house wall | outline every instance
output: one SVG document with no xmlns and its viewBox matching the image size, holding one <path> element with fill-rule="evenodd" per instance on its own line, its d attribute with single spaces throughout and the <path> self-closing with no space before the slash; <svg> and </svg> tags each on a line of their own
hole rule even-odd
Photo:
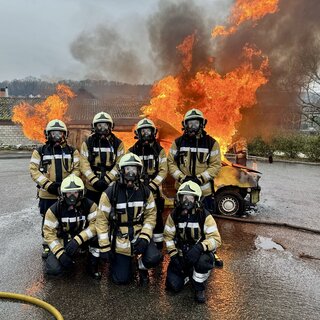
<svg viewBox="0 0 320 320">
<path fill-rule="evenodd" d="M 36 142 L 28 139 L 23 134 L 21 126 L 17 125 L 16 125 L 10 121 L 0 121 L 0 145 L 8 145 L 17 146 L 15 145 L 30 146 L 36 144 Z"/>
</svg>

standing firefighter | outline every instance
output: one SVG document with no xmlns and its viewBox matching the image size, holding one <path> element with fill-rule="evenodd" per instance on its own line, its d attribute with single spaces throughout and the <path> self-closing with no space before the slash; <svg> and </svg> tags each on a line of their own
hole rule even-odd
<svg viewBox="0 0 320 320">
<path fill-rule="evenodd" d="M 122 157 L 119 164 L 120 170 L 120 179 L 103 192 L 100 200 L 96 224 L 96 228 L 100 246 L 100 258 L 105 261 L 111 263 L 111 280 L 117 284 L 123 284 L 128 283 L 131 279 L 133 274 L 132 269 L 132 257 L 137 255 L 139 268 L 140 282 L 143 285 L 148 282 L 148 273 L 147 269 L 157 266 L 160 261 L 161 257 L 160 253 L 152 240 L 153 232 L 156 222 L 156 209 L 153 196 L 149 189 L 140 182 L 142 167 L 142 163 L 139 157 L 131 152 Z"/>
<path fill-rule="evenodd" d="M 111 182 L 117 179 L 118 173 L 116 166 L 124 152 L 124 146 L 121 140 L 116 137 L 112 132 L 114 125 L 112 118 L 108 113 L 100 112 L 95 115 L 92 122 L 92 129 L 93 133 L 89 136 L 87 140 L 82 143 L 81 150 L 81 171 L 86 179 L 87 197 L 98 204 L 102 193 L 108 186 Z"/>
<path fill-rule="evenodd" d="M 187 112 L 182 123 L 184 131 L 184 134 L 175 140 L 170 149 L 168 157 L 168 165 L 169 171 L 176 181 L 176 187 L 179 187 L 180 184 L 187 181 L 191 181 L 196 182 L 200 186 L 204 197 L 203 201 L 204 205 L 210 212 L 214 212 L 214 203 L 213 199 L 214 187 L 214 179 L 217 175 L 220 169 L 221 165 L 220 147 L 217 141 L 206 133 L 204 129 L 207 122 L 200 110 L 192 109 Z"/>
<path fill-rule="evenodd" d="M 79 152 L 72 147 L 68 145 L 66 140 L 68 135 L 67 126 L 60 120 L 56 119 L 49 122 L 44 131 L 46 138 L 46 142 L 44 145 L 33 151 L 29 167 L 30 173 L 33 180 L 37 183 L 38 191 L 40 213 L 43 218 L 48 208 L 56 202 L 59 194 L 59 190 L 62 180 L 72 173 L 79 176 L 80 174 L 80 157 Z M 47 258 L 49 253 L 49 249 L 47 245 L 43 244 L 42 258 Z"/>
<path fill-rule="evenodd" d="M 182 184 L 177 193 L 176 206 L 167 219 L 164 231 L 164 236 L 168 253 L 170 256 L 170 262 L 167 271 L 166 285 L 167 289 L 175 292 L 179 292 L 190 278 L 192 278 L 192 283 L 195 290 L 195 300 L 200 303 L 205 303 L 205 284 L 214 266 L 214 253 L 216 249 L 221 243 L 221 238 L 214 219 L 210 213 L 205 209 L 200 201 L 201 193 L 201 189 L 195 182 L 189 181 Z"/>
<path fill-rule="evenodd" d="M 156 225 L 154 230 L 153 239 L 156 244 L 158 249 L 161 250 L 163 246 L 163 221 L 162 214 L 164 210 L 164 199 L 161 193 L 160 188 L 167 175 L 167 158 L 164 150 L 156 140 L 157 129 L 152 121 L 148 119 L 143 119 L 138 122 L 135 133 L 138 140 L 129 150 L 131 152 L 139 156 L 143 163 L 143 167 L 142 178 L 145 184 L 151 191 L 155 200 L 157 215 Z"/>
<path fill-rule="evenodd" d="M 51 251 L 46 261 L 46 274 L 57 275 L 65 271 L 70 271 L 74 265 L 73 257 L 80 246 L 96 235 L 95 226 L 95 222 L 97 211 L 97 205 L 92 201 L 84 197 L 84 185 L 81 179 L 73 174 L 64 179 L 61 185 L 61 196 L 57 202 L 49 208 L 45 215 L 43 230 L 44 237 L 49 246 Z M 88 261 L 89 272 L 92 270 L 92 261 L 95 257 L 91 257 Z M 96 262 L 96 267 L 98 266 Z"/>
</svg>

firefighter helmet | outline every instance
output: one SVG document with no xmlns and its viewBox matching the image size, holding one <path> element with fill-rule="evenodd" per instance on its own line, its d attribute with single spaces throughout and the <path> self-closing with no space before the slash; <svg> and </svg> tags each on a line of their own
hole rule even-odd
<svg viewBox="0 0 320 320">
<path fill-rule="evenodd" d="M 136 166 L 140 168 L 142 168 L 143 165 L 141 160 L 136 154 L 132 153 L 126 153 L 120 160 L 119 165 L 120 169 L 122 169 L 126 166 Z"/>
<path fill-rule="evenodd" d="M 192 181 L 188 181 L 181 184 L 181 185 L 178 190 L 177 194 L 177 198 L 176 200 L 178 205 L 182 210 L 186 210 L 190 212 L 192 209 L 201 207 L 200 199 L 202 194 L 202 190 L 198 184 Z"/>
<path fill-rule="evenodd" d="M 186 195 L 191 195 L 195 196 L 198 201 L 201 197 L 202 193 L 202 191 L 199 185 L 196 183 L 192 181 L 188 181 L 181 184 L 181 186 L 179 188 L 177 194 L 180 195 L 178 196 L 188 194 Z"/>
<path fill-rule="evenodd" d="M 200 110 L 196 109 L 191 109 L 185 114 L 184 119 L 182 122 L 183 129 L 187 134 L 192 135 L 196 134 L 204 129 L 207 122 L 207 121 L 204 117 L 202 112 Z M 193 120 L 197 120 L 200 122 L 195 121 L 191 121 Z"/>
<path fill-rule="evenodd" d="M 94 117 L 92 123 L 92 127 L 93 127 L 98 123 L 110 123 L 111 125 L 111 129 L 113 129 L 114 125 L 112 117 L 108 113 L 104 112 L 98 112 Z"/>
<path fill-rule="evenodd" d="M 141 141 L 145 143 L 152 142 L 155 138 L 157 133 L 157 129 L 153 121 L 149 119 L 145 118 L 143 119 L 142 119 L 137 123 L 135 133 L 137 138 Z M 150 130 L 145 130 L 148 129 Z"/>
<path fill-rule="evenodd" d="M 80 200 L 83 198 L 85 192 L 85 188 L 82 179 L 73 174 L 71 174 L 63 180 L 61 184 L 60 190 L 62 197 L 63 200 L 69 205 L 74 205 Z M 77 196 L 73 193 L 78 193 Z"/>
<path fill-rule="evenodd" d="M 54 120 L 49 121 L 44 131 L 46 139 L 49 140 L 49 133 L 52 131 L 60 131 L 65 132 L 65 136 L 67 139 L 68 133 L 68 131 L 65 123 L 62 121 L 58 119 L 54 119 Z"/>
</svg>

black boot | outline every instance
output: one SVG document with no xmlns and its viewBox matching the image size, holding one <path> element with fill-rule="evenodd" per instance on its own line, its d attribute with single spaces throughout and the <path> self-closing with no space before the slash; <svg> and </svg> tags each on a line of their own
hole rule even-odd
<svg viewBox="0 0 320 320">
<path fill-rule="evenodd" d="M 145 286 L 149 283 L 149 279 L 148 270 L 140 270 L 139 268 L 139 281 L 141 286 Z"/>
<path fill-rule="evenodd" d="M 87 268 L 87 271 L 92 278 L 96 280 L 100 280 L 102 276 L 101 277 L 101 272 L 99 272 L 99 258 L 92 256 L 91 254 L 88 259 L 87 265 L 86 270 Z"/>
<path fill-rule="evenodd" d="M 43 244 L 42 258 L 44 259 L 48 259 L 47 258 L 50 252 L 49 246 L 45 244 Z"/>
<path fill-rule="evenodd" d="M 205 291 L 203 290 L 200 291 L 196 290 L 195 293 L 195 301 L 199 303 L 205 303 Z"/>
<path fill-rule="evenodd" d="M 214 254 L 215 262 L 215 266 L 219 268 L 222 268 L 223 266 L 223 260 L 216 254 Z"/>
</svg>

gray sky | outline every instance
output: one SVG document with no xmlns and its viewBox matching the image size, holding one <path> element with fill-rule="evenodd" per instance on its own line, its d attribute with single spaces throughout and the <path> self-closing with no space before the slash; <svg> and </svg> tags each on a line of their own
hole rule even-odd
<svg viewBox="0 0 320 320">
<path fill-rule="evenodd" d="M 126 81 L 125 76 L 117 78 L 115 73 L 88 71 L 88 65 L 93 66 L 92 61 L 86 61 L 86 50 L 79 59 L 74 58 L 79 54 L 72 54 L 71 47 L 79 36 L 85 34 L 84 39 L 92 37 L 98 26 L 114 32 L 115 37 L 128 48 L 139 58 L 136 62 L 140 67 L 148 64 L 147 71 L 140 75 L 138 79 L 127 79 L 132 82 L 152 82 L 157 76 L 157 71 L 150 58 L 150 44 L 148 40 L 148 31 L 145 22 L 158 10 L 158 0 L 40 0 L 0 0 L 0 81 L 18 79 L 30 76 L 42 78 L 47 80 L 72 79 L 79 80 L 87 77 L 104 78 L 111 80 Z M 231 0 L 197 0 L 197 5 L 203 6 L 203 11 L 208 12 L 208 3 L 215 8 L 223 6 Z M 227 10 L 221 10 L 221 14 L 226 14 Z M 168 1 L 179 3 L 177 0 Z M 104 50 L 109 46 L 105 44 Z"/>
</svg>

